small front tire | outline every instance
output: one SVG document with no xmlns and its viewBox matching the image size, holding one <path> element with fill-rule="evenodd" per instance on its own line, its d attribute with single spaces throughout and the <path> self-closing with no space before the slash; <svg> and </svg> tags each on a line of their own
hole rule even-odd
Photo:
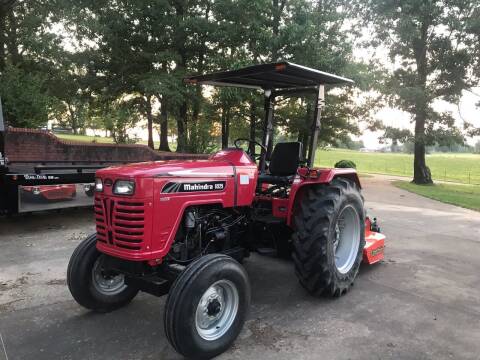
<svg viewBox="0 0 480 360">
<path fill-rule="evenodd" d="M 165 331 L 169 341 L 176 351 L 188 358 L 203 359 L 210 359 L 227 350 L 238 336 L 244 324 L 250 304 L 251 292 L 248 277 L 243 267 L 231 257 L 219 254 L 211 254 L 202 257 L 188 266 L 179 276 L 174 283 L 171 289 L 166 303 L 164 321 Z"/>
<path fill-rule="evenodd" d="M 96 234 L 92 234 L 79 244 L 72 255 L 68 266 L 67 275 L 67 281 L 68 287 L 73 297 L 77 303 L 86 308 L 98 312 L 109 312 L 124 306 L 130 302 L 138 294 L 138 289 L 125 284 L 123 275 L 114 272 L 104 268 L 103 263 L 104 255 L 96 249 Z"/>
</svg>

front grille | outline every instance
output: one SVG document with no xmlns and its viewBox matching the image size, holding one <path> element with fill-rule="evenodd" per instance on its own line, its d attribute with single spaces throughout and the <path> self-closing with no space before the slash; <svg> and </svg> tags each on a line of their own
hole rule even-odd
<svg viewBox="0 0 480 360">
<path fill-rule="evenodd" d="M 116 200 L 107 198 L 103 199 L 96 197 L 94 203 L 94 207 L 97 235 L 97 240 L 115 247 L 131 250 L 141 250 L 144 242 L 145 208 L 143 202 L 132 200 Z"/>
</svg>

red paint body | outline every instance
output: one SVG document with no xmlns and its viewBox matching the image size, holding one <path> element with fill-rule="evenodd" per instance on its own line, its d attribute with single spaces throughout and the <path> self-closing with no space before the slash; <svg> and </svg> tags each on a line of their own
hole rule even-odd
<svg viewBox="0 0 480 360">
<path fill-rule="evenodd" d="M 112 186 L 104 186 L 103 192 L 95 193 L 95 212 L 98 238 L 97 247 L 101 252 L 123 259 L 141 261 L 160 262 L 169 251 L 186 208 L 195 205 L 218 204 L 225 208 L 240 207 L 250 207 L 255 200 L 267 200 L 272 202 L 274 216 L 286 219 L 287 225 L 291 225 L 292 210 L 296 195 L 302 187 L 314 184 L 328 183 L 338 176 L 347 177 L 359 183 L 358 177 L 354 169 L 319 169 L 315 177 L 301 178 L 307 174 L 307 168 L 301 168 L 291 187 L 289 199 L 267 197 L 255 198 L 258 175 L 258 170 L 256 165 L 243 150 L 227 149 L 216 153 L 207 160 L 177 161 L 163 161 L 140 163 L 97 170 L 97 176 L 105 182 L 110 178 L 112 185 L 117 180 L 135 180 L 135 193 L 131 196 L 119 196 L 112 193 Z M 166 193 L 162 191 L 167 183 L 207 182 L 214 181 L 226 182 L 222 191 L 207 191 Z"/>
<path fill-rule="evenodd" d="M 65 184 L 63 185 L 51 185 L 29 186 L 23 186 L 22 190 L 33 194 L 33 195 L 41 197 L 48 201 L 63 200 L 70 200 L 76 196 L 76 184 Z"/>
</svg>

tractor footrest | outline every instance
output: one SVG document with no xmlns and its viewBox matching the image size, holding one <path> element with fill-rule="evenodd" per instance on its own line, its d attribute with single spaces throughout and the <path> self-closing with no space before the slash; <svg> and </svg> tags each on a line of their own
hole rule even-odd
<svg viewBox="0 0 480 360">
<path fill-rule="evenodd" d="M 146 276 L 137 277 L 129 276 L 125 276 L 125 284 L 133 286 L 140 290 L 148 293 L 155 296 L 162 296 L 167 294 L 172 284 L 172 282 L 159 277 L 154 275 L 148 275 Z"/>
</svg>

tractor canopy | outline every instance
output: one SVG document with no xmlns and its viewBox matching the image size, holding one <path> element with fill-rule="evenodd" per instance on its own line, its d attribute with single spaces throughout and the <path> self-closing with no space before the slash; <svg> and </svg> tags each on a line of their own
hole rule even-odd
<svg viewBox="0 0 480 360">
<path fill-rule="evenodd" d="M 225 71 L 202 75 L 188 76 L 183 80 L 189 84 L 195 84 L 221 86 L 229 86 L 263 90 L 265 97 L 265 116 L 263 126 L 262 146 L 259 168 L 261 173 L 265 173 L 267 159 L 270 159 L 273 147 L 273 116 L 276 96 L 302 96 L 311 93 L 315 94 L 315 109 L 311 129 L 311 133 L 308 144 L 303 144 L 304 149 L 308 151 L 307 166 L 313 168 L 321 119 L 321 112 L 325 102 L 325 85 L 331 85 L 354 84 L 353 80 L 318 70 L 285 61 L 281 62 L 255 65 L 235 70 Z"/>
<path fill-rule="evenodd" d="M 185 78 L 185 82 L 192 84 L 199 84 L 219 86 L 226 86 L 243 87 L 255 89 L 270 90 L 305 88 L 328 84 L 329 85 L 335 85 L 353 83 L 353 80 L 296 64 L 288 62 L 273 63 L 249 66 L 241 69 L 213 73 L 204 75 L 190 76 Z"/>
</svg>

